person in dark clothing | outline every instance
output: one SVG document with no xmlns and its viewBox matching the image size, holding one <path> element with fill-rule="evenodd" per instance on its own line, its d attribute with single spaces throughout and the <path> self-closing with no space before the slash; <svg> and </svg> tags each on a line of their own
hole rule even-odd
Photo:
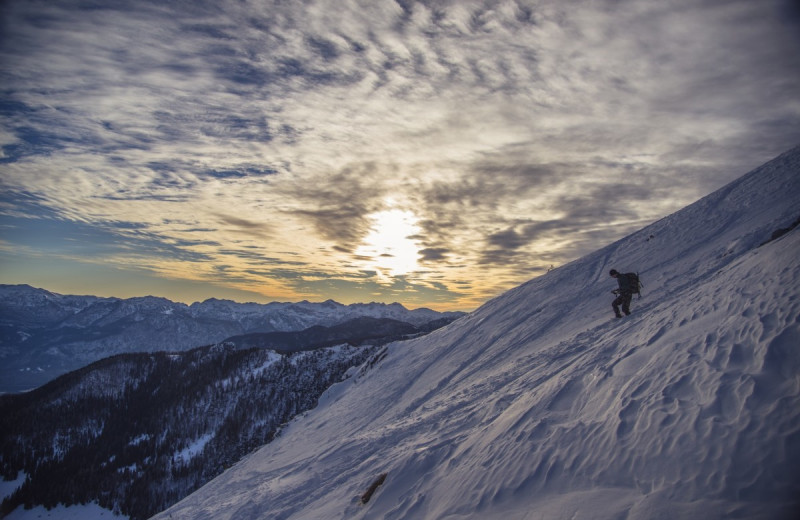
<svg viewBox="0 0 800 520">
<path fill-rule="evenodd" d="M 622 314 L 620 312 L 620 306 L 625 315 L 630 315 L 630 305 L 633 294 L 636 290 L 631 279 L 626 275 L 620 273 L 614 269 L 611 269 L 609 275 L 617 280 L 619 289 L 613 291 L 618 297 L 611 303 L 616 316 L 616 318 L 622 318 Z"/>
</svg>

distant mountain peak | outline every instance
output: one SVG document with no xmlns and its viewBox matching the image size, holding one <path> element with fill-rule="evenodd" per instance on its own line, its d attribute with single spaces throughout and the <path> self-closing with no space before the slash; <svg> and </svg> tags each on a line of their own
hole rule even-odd
<svg viewBox="0 0 800 520">
<path fill-rule="evenodd" d="M 103 357 L 125 352 L 152 351 L 181 351 L 242 334 L 299 331 L 317 325 L 328 327 L 365 315 L 377 318 L 390 318 L 420 326 L 438 319 L 458 315 L 429 311 L 408 311 L 401 306 L 387 306 L 383 304 L 355 304 L 346 306 L 331 299 L 321 303 L 310 302 L 257 304 L 212 298 L 189 305 L 173 302 L 163 297 L 145 296 L 124 299 L 87 296 L 65 296 L 24 285 L 20 286 L 0 286 L 0 324 L 4 325 L 0 342 L 5 351 L 4 363 L 0 368 L 0 392 L 29 390 L 61 374 L 80 367 Z"/>
</svg>

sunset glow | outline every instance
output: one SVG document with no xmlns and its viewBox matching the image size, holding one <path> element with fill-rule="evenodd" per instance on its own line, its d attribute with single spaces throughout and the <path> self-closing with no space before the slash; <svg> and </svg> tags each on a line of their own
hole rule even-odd
<svg viewBox="0 0 800 520">
<path fill-rule="evenodd" d="M 669 3 L 635 0 L 625 3 L 583 0 L 308 1 L 228 0 L 173 3 L 139 1 L 83 4 L 64 0 L 10 0 L 3 3 L 0 56 L 0 283 L 24 283 L 58 292 L 125 297 L 151 294 L 189 303 L 213 297 L 245 301 L 393 301 L 440 310 L 470 310 L 506 290 L 609 243 L 701 197 L 800 142 L 800 11 L 785 0 L 684 0 Z"/>
</svg>

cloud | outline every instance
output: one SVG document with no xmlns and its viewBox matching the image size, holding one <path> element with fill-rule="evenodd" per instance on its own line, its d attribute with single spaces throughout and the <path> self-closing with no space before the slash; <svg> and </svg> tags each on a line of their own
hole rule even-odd
<svg viewBox="0 0 800 520">
<path fill-rule="evenodd" d="M 335 172 L 313 179 L 313 183 L 306 182 L 296 183 L 281 183 L 276 189 L 282 198 L 293 201 L 293 205 L 286 212 L 311 222 L 321 237 L 332 242 L 339 250 L 351 251 L 366 234 L 370 227 L 369 216 L 380 209 L 389 193 L 384 178 L 385 174 L 378 165 L 371 163 L 362 163 L 349 166 Z"/>
<path fill-rule="evenodd" d="M 266 296 L 328 299 L 334 291 L 371 296 L 427 298 L 466 309 L 552 265 L 563 263 L 685 205 L 800 142 L 800 41 L 794 3 L 783 0 L 680 0 L 673 2 L 478 0 L 375 1 L 341 0 L 157 3 L 142 0 L 91 4 L 47 0 L 6 1 L 0 53 L 0 148 L 0 187 L 19 196 L 3 199 L 2 212 L 21 228 L 52 237 L 44 228 L 59 222 L 72 234 L 85 225 L 83 239 L 123 267 L 139 262 L 167 276 L 249 285 Z M 416 218 L 419 268 L 394 282 L 379 277 L 364 255 L 355 255 L 370 232 L 375 213 L 391 209 L 411 212 Z M 9 233 L 2 239 L 22 242 L 22 234 Z"/>
<path fill-rule="evenodd" d="M 435 262 L 440 261 L 446 259 L 450 250 L 446 248 L 426 248 L 419 251 L 420 257 L 423 262 Z"/>
<path fill-rule="evenodd" d="M 221 223 L 227 226 L 227 232 L 238 233 L 242 233 L 253 237 L 260 240 L 268 240 L 272 235 L 271 226 L 263 222 L 250 220 L 234 216 L 218 214 Z"/>
</svg>

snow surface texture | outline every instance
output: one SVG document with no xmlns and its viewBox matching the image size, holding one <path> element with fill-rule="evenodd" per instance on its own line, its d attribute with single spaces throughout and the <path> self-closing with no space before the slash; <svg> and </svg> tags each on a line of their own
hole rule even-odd
<svg viewBox="0 0 800 520">
<path fill-rule="evenodd" d="M 694 204 L 618 242 L 512 290 L 450 325 L 416 341 L 392 344 L 380 363 L 329 389 L 316 409 L 291 423 L 277 439 L 156 518 L 161 519 L 634 519 L 795 518 L 800 502 L 800 229 L 762 245 L 776 229 L 785 228 L 800 216 L 800 151 L 798 147 Z M 645 286 L 641 300 L 634 298 L 632 316 L 615 321 L 610 304 L 617 283 L 607 275 L 612 266 L 622 272 L 639 271 Z M 359 498 L 382 472 L 388 476 L 365 505 Z"/>
</svg>

